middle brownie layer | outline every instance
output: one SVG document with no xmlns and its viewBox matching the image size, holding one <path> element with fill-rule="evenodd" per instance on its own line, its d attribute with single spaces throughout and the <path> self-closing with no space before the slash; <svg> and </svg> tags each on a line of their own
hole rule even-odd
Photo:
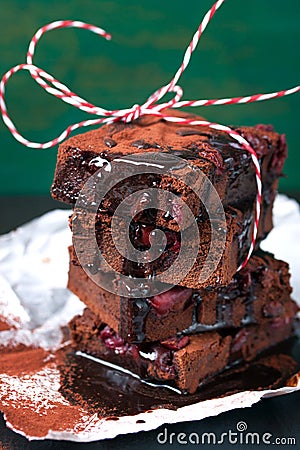
<svg viewBox="0 0 300 450">
<path fill-rule="evenodd" d="M 246 324 L 258 323 L 263 319 L 275 319 L 283 315 L 289 307 L 291 288 L 289 282 L 290 275 L 287 263 L 276 259 L 271 255 L 265 252 L 259 251 L 252 256 L 246 267 L 236 274 L 227 286 L 217 288 L 193 289 L 176 286 L 161 294 L 146 298 L 132 298 L 124 297 L 108 292 L 100 287 L 90 279 L 79 263 L 73 247 L 70 247 L 70 265 L 68 287 L 74 293 L 98 316 L 118 333 L 120 337 L 129 342 L 153 341 L 166 339 L 183 331 L 187 333 L 225 328 L 240 327 Z M 121 283 L 116 276 L 111 283 Z M 130 286 L 124 286 L 125 292 Z"/>
<path fill-rule="evenodd" d="M 206 220 L 195 222 L 194 226 L 185 229 L 184 234 L 163 228 L 157 231 L 156 226 L 137 222 L 126 223 L 121 217 L 115 217 L 113 224 L 111 216 L 99 213 L 96 217 L 88 211 L 77 211 L 71 216 L 70 223 L 73 234 L 73 243 L 82 265 L 87 264 L 94 272 L 98 270 L 107 272 L 112 270 L 124 275 L 142 278 L 162 276 L 165 283 L 198 289 L 210 286 L 215 287 L 228 284 L 247 256 L 252 240 L 254 212 L 252 207 L 244 212 L 231 208 L 227 208 L 224 217 L 225 221 L 220 219 L 220 214 L 216 214 L 212 220 Z M 256 243 L 257 248 L 260 240 L 270 231 L 270 224 L 268 220 L 261 222 Z M 165 243 L 157 237 L 159 232 L 164 234 Z M 101 253 L 101 258 L 95 244 L 94 236 Z M 139 260 L 134 260 L 138 254 Z M 116 230 L 114 237 L 112 231 Z"/>
</svg>

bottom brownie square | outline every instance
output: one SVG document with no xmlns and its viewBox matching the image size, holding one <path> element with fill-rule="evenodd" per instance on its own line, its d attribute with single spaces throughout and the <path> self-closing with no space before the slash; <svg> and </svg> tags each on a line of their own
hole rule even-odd
<svg viewBox="0 0 300 450">
<path fill-rule="evenodd" d="M 86 308 L 83 315 L 75 317 L 70 323 L 71 336 L 74 348 L 129 370 L 144 379 L 167 383 L 178 388 L 183 392 L 192 393 L 196 391 L 199 384 L 204 383 L 220 372 L 239 362 L 252 360 L 261 352 L 290 337 L 293 332 L 293 320 L 298 307 L 291 299 L 289 307 L 282 316 L 271 319 L 264 319 L 258 324 L 245 326 L 239 329 L 230 329 L 215 331 L 210 331 L 189 335 L 181 334 L 165 340 L 136 345 L 125 342 L 119 335 L 90 310 Z"/>
</svg>

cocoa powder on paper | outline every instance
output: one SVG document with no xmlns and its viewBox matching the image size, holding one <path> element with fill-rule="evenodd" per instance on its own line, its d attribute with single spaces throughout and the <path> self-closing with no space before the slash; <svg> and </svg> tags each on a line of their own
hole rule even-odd
<svg viewBox="0 0 300 450">
<path fill-rule="evenodd" d="M 57 392 L 53 389 L 55 383 L 59 382 L 60 376 L 55 363 L 55 356 L 48 352 L 40 348 L 28 348 L 20 344 L 18 347 L 11 349 L 4 349 L 0 350 L 0 359 L 1 385 L 0 390 L 2 399 L 0 410 L 4 413 L 8 426 L 20 431 L 30 436 L 42 437 L 46 435 L 50 429 L 61 431 L 71 429 L 81 422 L 82 414 L 82 409 L 70 404 Z M 52 382 L 47 382 L 52 379 Z M 47 393 L 47 386 L 49 389 Z"/>
</svg>

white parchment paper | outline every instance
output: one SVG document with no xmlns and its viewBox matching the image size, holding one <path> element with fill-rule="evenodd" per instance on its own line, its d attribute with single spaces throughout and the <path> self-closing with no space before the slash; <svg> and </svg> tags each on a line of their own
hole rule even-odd
<svg viewBox="0 0 300 450">
<path fill-rule="evenodd" d="M 62 337 L 61 326 L 66 325 L 73 316 L 81 312 L 84 306 L 80 300 L 67 290 L 68 254 L 67 248 L 71 241 L 71 234 L 68 227 L 69 211 L 56 210 L 46 214 L 7 234 L 0 237 L 0 316 L 11 328 L 0 332 L 0 346 L 21 344 L 37 346 L 49 350 L 55 350 L 61 345 Z M 122 417 L 117 421 L 106 421 L 81 409 L 75 428 L 63 430 L 49 429 L 43 437 L 24 433 L 30 439 L 41 438 L 64 439 L 84 442 L 114 437 L 118 435 L 157 428 L 164 423 L 173 423 L 206 418 L 236 408 L 248 407 L 265 397 L 293 392 L 300 389 L 300 379 L 297 386 L 273 390 L 241 392 L 227 397 L 209 400 L 180 408 L 176 411 L 164 409 L 156 410 L 151 414 L 144 413 L 133 416 Z M 300 300 L 300 213 L 298 203 L 280 194 L 274 204 L 274 220 L 275 228 L 261 246 L 265 250 L 272 252 L 277 258 L 285 260 L 290 264 L 294 299 Z M 71 407 L 66 399 L 58 392 L 60 384 L 59 371 L 50 360 L 43 373 L 37 373 L 17 378 L 0 372 L 0 392 L 8 401 L 15 402 L 17 408 L 24 398 L 31 404 L 33 409 L 39 408 L 39 404 L 49 404 L 50 412 L 55 414 L 54 404 L 60 404 Z M 25 433 L 13 424 L 8 422 L 8 426 L 18 432 Z M 145 423 L 135 423 L 139 419 L 143 419 Z"/>
</svg>

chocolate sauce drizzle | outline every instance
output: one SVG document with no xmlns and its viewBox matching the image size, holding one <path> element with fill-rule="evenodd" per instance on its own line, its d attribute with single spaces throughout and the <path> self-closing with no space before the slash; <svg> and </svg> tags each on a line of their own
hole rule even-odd
<svg viewBox="0 0 300 450">
<path fill-rule="evenodd" d="M 206 137 L 210 139 L 212 138 L 212 134 L 210 133 L 201 132 L 201 131 L 195 128 L 180 128 L 176 130 L 176 134 L 180 135 L 181 136 L 186 136 L 197 135 Z"/>
<path fill-rule="evenodd" d="M 254 303 L 255 299 L 254 290 L 254 284 L 252 281 L 249 289 L 250 291 L 244 302 L 246 310 L 244 319 L 243 319 L 242 323 L 243 325 L 247 325 L 255 322 L 254 315 Z"/>
<path fill-rule="evenodd" d="M 262 260 L 256 259 L 255 268 L 251 267 L 245 268 L 237 274 L 228 286 L 218 289 L 216 304 L 216 316 L 214 324 L 207 324 L 198 322 L 199 310 L 203 301 L 201 296 L 211 289 L 209 287 L 202 291 L 197 290 L 193 292 L 190 302 L 194 305 L 192 320 L 190 325 L 177 336 L 192 334 L 201 332 L 232 328 L 237 329 L 247 325 L 256 324 L 254 305 L 256 298 L 257 287 L 259 287 L 265 271 L 269 265 L 268 253 L 260 251 L 256 253 L 256 257 Z M 143 300 L 139 298 L 135 300 L 131 300 L 132 304 L 131 316 L 135 325 L 132 331 L 135 336 L 135 342 L 140 343 L 144 341 L 145 336 L 143 331 L 145 327 L 145 322 L 150 309 L 152 309 L 151 303 L 151 299 Z M 241 298 L 244 308 L 244 316 L 240 320 L 240 325 L 236 324 L 233 317 L 235 300 Z M 278 307 L 282 307 L 280 302 Z"/>
<path fill-rule="evenodd" d="M 139 298 L 132 300 L 132 311 L 133 315 L 132 328 L 132 332 L 137 342 L 141 342 L 145 339 L 145 335 L 144 330 L 145 320 L 150 309 L 150 304 L 148 299 Z"/>
<path fill-rule="evenodd" d="M 137 147 L 137 148 L 142 150 L 143 149 L 151 149 L 149 148 L 157 149 L 161 149 L 161 146 L 156 143 L 151 143 L 145 142 L 145 141 L 141 139 L 142 140 L 137 140 L 132 143 L 132 147 Z"/>
<path fill-rule="evenodd" d="M 290 341 L 285 343 L 285 349 L 282 345 L 277 348 L 277 352 L 260 358 L 250 364 L 235 367 L 224 372 L 204 385 L 200 385 L 196 394 L 180 395 L 160 386 L 155 387 L 144 384 L 129 375 L 68 352 L 60 368 L 61 374 L 61 387 L 60 392 L 73 404 L 83 404 L 91 414 L 97 413 L 101 417 L 117 420 L 120 416 L 137 414 L 163 408 L 176 410 L 177 408 L 193 404 L 202 401 L 227 395 L 246 390 L 276 388 L 284 385 L 287 378 L 296 371 L 297 366 L 294 360 L 285 354 L 285 352 L 297 347 L 299 352 L 299 341 Z"/>
<path fill-rule="evenodd" d="M 104 143 L 107 147 L 112 148 L 116 146 L 117 144 L 117 142 L 111 138 L 105 137 L 104 136 L 103 141 Z"/>
</svg>

